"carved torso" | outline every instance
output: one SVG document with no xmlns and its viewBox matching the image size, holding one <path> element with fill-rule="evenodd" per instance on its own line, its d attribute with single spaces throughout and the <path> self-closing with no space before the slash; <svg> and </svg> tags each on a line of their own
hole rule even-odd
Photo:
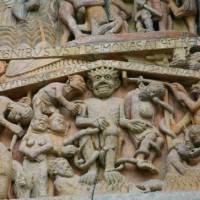
<svg viewBox="0 0 200 200">
<path fill-rule="evenodd" d="M 120 117 L 120 106 L 122 103 L 122 98 L 112 97 L 110 98 L 104 100 L 95 98 L 92 98 L 88 99 L 85 101 L 87 108 L 87 113 L 89 118 L 97 118 L 102 117 L 106 118 L 107 121 L 112 124 L 118 124 Z"/>
<path fill-rule="evenodd" d="M 148 122 L 153 122 L 155 113 L 155 109 L 153 105 L 150 101 L 142 101 L 140 100 L 138 94 L 139 96 L 140 90 L 138 89 L 134 90 L 136 91 L 131 92 L 131 118 L 134 119 L 140 119 L 144 120 Z"/>
</svg>

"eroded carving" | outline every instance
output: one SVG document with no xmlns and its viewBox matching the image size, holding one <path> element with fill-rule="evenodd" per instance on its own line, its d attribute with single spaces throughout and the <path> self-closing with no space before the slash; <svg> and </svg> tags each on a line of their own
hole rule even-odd
<svg viewBox="0 0 200 200">
<path fill-rule="evenodd" d="M 70 102 L 74 98 L 82 94 L 85 90 L 86 85 L 85 84 L 84 80 L 81 76 L 77 75 L 70 77 L 66 84 L 60 83 L 54 83 L 50 84 L 43 88 L 34 96 L 33 101 L 33 106 L 35 114 L 35 115 L 39 115 L 43 113 L 43 114 L 50 115 L 57 111 L 58 110 L 56 106 L 62 106 L 66 108 L 66 109 L 74 114 L 76 114 L 80 112 L 79 105 L 74 103 Z"/>
<path fill-rule="evenodd" d="M 97 162 L 97 158 L 99 158 L 99 160 L 104 167 L 105 170 L 104 175 L 105 179 L 109 184 L 113 184 L 122 181 L 122 176 L 119 172 L 115 170 L 115 164 L 117 156 L 117 153 L 120 147 L 119 144 L 120 129 L 119 128 L 120 120 L 123 116 L 123 103 L 122 99 L 111 96 L 116 89 L 119 88 L 120 84 L 119 74 L 118 74 L 117 70 L 107 67 L 102 67 L 88 73 L 88 84 L 95 97 L 93 98 L 85 99 L 83 107 L 83 111 L 80 116 L 76 117 L 76 125 L 81 128 L 85 128 L 92 127 L 98 128 L 100 132 L 96 137 L 91 137 L 89 136 L 81 138 L 80 145 L 85 144 L 82 150 L 82 154 L 85 161 L 88 162 L 92 156 L 98 152 L 99 156 L 96 158 L 89 168 L 87 173 L 83 175 L 80 180 L 83 183 L 90 184 L 94 184 L 96 180 L 98 171 Z"/>
<path fill-rule="evenodd" d="M 155 104 L 161 106 L 168 111 L 173 112 L 169 105 L 161 100 L 165 94 L 165 86 L 161 83 L 152 81 L 146 87 L 142 82 L 139 86 L 139 88 L 129 92 L 125 99 L 125 103 L 126 119 L 123 120 L 123 126 L 127 128 L 129 132 L 131 138 L 135 146 L 136 150 L 134 154 L 135 159 L 122 159 L 119 163 L 127 162 L 135 164 L 140 169 L 144 170 L 148 170 L 153 173 L 159 173 L 158 169 L 152 164 L 155 158 L 161 155 L 161 150 L 164 144 L 164 140 L 159 130 L 155 125 L 155 117 L 156 113 Z M 169 134 L 169 133 L 162 122 L 160 122 L 160 127 L 165 134 Z"/>
</svg>

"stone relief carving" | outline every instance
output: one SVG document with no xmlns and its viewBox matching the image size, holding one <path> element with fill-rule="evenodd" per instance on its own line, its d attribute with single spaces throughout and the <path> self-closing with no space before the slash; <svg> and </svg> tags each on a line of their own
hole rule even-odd
<svg viewBox="0 0 200 200">
<path fill-rule="evenodd" d="M 99 0 L 89 0 L 81 1 L 61 0 L 57 1 L 43 0 L 34 0 L 22 1 L 24 0 L 13 1 L 3 0 L 1 4 L 2 9 L 1 13 L 2 17 L 0 29 L 2 33 L 2 38 L 1 47 L 19 47 L 24 43 L 28 45 L 28 47 L 35 47 L 38 43 L 42 43 L 44 47 L 58 45 L 65 46 L 68 41 L 91 35 L 117 34 L 121 33 L 162 31 L 171 30 L 179 30 L 179 26 L 183 23 L 182 19 L 184 19 L 186 23 L 186 31 L 192 33 L 197 33 L 197 28 L 198 24 L 195 23 L 198 13 L 197 4 L 195 0 L 190 1 L 186 0 L 181 2 L 172 0 L 168 1 L 152 0 L 144 0 L 140 1 L 136 0 L 132 1 L 114 0 L 109 1 Z M 3 27 L 5 22 L 10 27 L 6 31 Z M 9 39 L 5 42 L 3 38 L 6 39 L 6 33 Z M 15 37 L 13 37 L 13 32 L 16 31 Z M 39 21 L 39 25 L 35 23 Z"/>
<path fill-rule="evenodd" d="M 199 163 L 200 151 L 199 122 L 200 99 L 199 62 L 199 1 L 191 0 L 49 0 L 1 0 L 0 5 L 0 122 L 1 127 L 0 142 L 0 199 L 31 198 L 62 196 L 68 196 L 121 193 L 200 190 L 200 173 Z"/>
<path fill-rule="evenodd" d="M 128 93 L 128 94 L 125 98 L 125 102 L 126 118 L 123 122 L 123 125 L 127 128 L 131 138 L 135 146 L 136 150 L 133 156 L 136 159 L 131 159 L 126 161 L 135 163 L 139 169 L 148 170 L 153 173 L 158 173 L 158 170 L 153 164 L 154 159 L 161 154 L 161 150 L 164 144 L 164 140 L 158 128 L 154 125 L 156 116 L 154 104 L 162 106 L 165 109 L 170 110 L 172 113 L 172 108 L 167 104 L 160 99 L 164 97 L 165 93 L 165 86 L 161 83 L 152 82 L 146 86 L 141 83 L 138 88 Z M 163 124 L 159 126 L 165 126 Z"/>
<path fill-rule="evenodd" d="M 134 191 L 149 192 L 174 189 L 171 185 L 171 176 L 176 175 L 176 182 L 188 179 L 188 173 L 198 173 L 198 160 L 200 153 L 198 135 L 198 101 L 199 83 L 193 85 L 191 90 L 197 101 L 192 99 L 181 84 L 141 78 L 127 78 L 134 85 L 120 97 L 116 94 L 124 89 L 121 86 L 120 70 L 104 65 L 86 72 L 84 78 L 80 75 L 69 76 L 66 83 L 55 82 L 41 88 L 33 97 L 31 104 L 28 96 L 17 102 L 2 96 L 2 102 L 1 106 L 2 112 L 2 125 L 18 136 L 13 143 L 16 144 L 16 139 L 22 137 L 18 150 L 23 154 L 23 161 L 11 159 L 11 153 L 2 146 L 8 153 L 4 155 L 10 155 L 9 159 L 11 174 L 7 173 L 7 168 L 2 176 L 8 178 L 1 180 L 8 183 L 4 191 L 8 191 L 8 185 L 12 182 L 13 192 L 17 198 L 36 198 L 50 196 L 76 195 L 81 190 L 83 194 L 88 195 L 88 188 L 97 185 L 98 190 L 110 193 L 119 191 L 128 192 Z M 138 170 L 149 174 L 149 181 L 131 183 L 126 174 L 128 164 L 132 164 L 129 170 L 134 173 Z M 159 157 L 167 157 L 167 170 L 163 179 L 161 177 L 162 171 L 157 161 Z M 184 113 L 176 119 L 177 112 L 182 112 L 181 108 L 175 109 L 174 104 L 186 106 Z M 132 146 L 128 156 L 123 150 Z M 21 127 L 30 124 L 26 132 Z M 171 101 L 166 99 L 167 94 Z M 199 187 L 193 184 L 192 188 Z M 168 152 L 163 151 L 168 147 Z M 86 90 L 86 82 L 88 87 Z M 80 98 L 82 94 L 84 98 Z"/>
<path fill-rule="evenodd" d="M 99 155 L 95 159 L 89 168 L 87 173 L 81 177 L 81 182 L 88 184 L 94 184 L 96 180 L 98 169 L 97 158 L 101 163 L 105 169 L 104 175 L 105 179 L 109 184 L 113 184 L 122 181 L 122 176 L 119 172 L 115 170 L 115 164 L 117 156 L 120 146 L 119 147 L 120 131 L 119 126 L 120 122 L 123 117 L 123 104 L 122 99 L 118 98 L 112 97 L 111 96 L 116 89 L 120 86 L 120 81 L 118 72 L 108 67 L 102 67 L 88 73 L 88 84 L 93 93 L 95 98 L 85 99 L 81 115 L 76 118 L 76 125 L 81 128 L 86 128 L 91 127 L 98 128 L 100 133 L 93 138 L 89 136 L 83 137 L 80 141 L 81 146 L 85 142 L 82 152 L 83 158 L 87 163 L 91 158 L 91 151 L 94 154 L 98 153 Z"/>
</svg>

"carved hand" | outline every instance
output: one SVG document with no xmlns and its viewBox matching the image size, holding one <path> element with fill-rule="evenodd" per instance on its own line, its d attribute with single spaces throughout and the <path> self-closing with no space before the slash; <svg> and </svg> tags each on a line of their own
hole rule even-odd
<svg viewBox="0 0 200 200">
<path fill-rule="evenodd" d="M 98 118 L 96 121 L 96 127 L 102 130 L 106 129 L 107 126 L 108 128 L 109 124 L 104 117 L 100 117 L 102 118 Z"/>
<path fill-rule="evenodd" d="M 74 104 L 76 103 L 69 102 L 68 106 L 67 107 L 68 110 L 74 115 L 76 115 L 80 113 L 81 108 L 79 104 Z"/>
<path fill-rule="evenodd" d="M 21 138 L 25 133 L 25 132 L 22 128 L 21 126 L 17 125 L 13 125 L 11 128 L 12 132 Z"/>
<path fill-rule="evenodd" d="M 63 156 L 71 157 L 75 155 L 79 150 L 78 148 L 73 145 L 66 145 L 68 146 L 63 146 L 62 149 L 62 153 L 65 155 Z"/>
<path fill-rule="evenodd" d="M 136 133 L 140 133 L 146 130 L 146 129 L 148 125 L 148 124 L 140 120 L 130 120 L 127 125 L 127 127 L 131 132 Z"/>
</svg>

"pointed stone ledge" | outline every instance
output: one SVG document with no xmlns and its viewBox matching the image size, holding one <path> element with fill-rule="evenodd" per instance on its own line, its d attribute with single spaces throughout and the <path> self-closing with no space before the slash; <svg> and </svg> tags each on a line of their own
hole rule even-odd
<svg viewBox="0 0 200 200">
<path fill-rule="evenodd" d="M 134 194 L 122 194 L 104 195 L 100 195 L 93 197 L 93 200 L 199 200 L 200 198 L 200 192 L 153 192 L 155 193 L 141 194 L 142 193 Z M 48 197 L 46 198 L 28 199 L 20 199 L 23 200 L 90 200 L 89 198 L 85 197 Z"/>
<path fill-rule="evenodd" d="M 7 92 L 13 92 L 13 90 L 22 89 L 29 89 L 41 84 L 48 83 L 52 82 L 61 78 L 67 77 L 68 75 L 72 75 L 78 73 L 83 73 L 96 68 L 103 66 L 109 66 L 117 69 L 121 71 L 125 70 L 133 74 L 134 78 L 141 74 L 151 78 L 151 77 L 158 78 L 162 80 L 174 81 L 181 80 L 179 81 L 190 83 L 194 83 L 199 80 L 200 76 L 200 72 L 192 70 L 176 68 L 167 67 L 163 67 L 153 64 L 145 63 L 136 60 L 131 62 L 127 62 L 110 60 L 99 60 L 91 63 L 86 62 L 84 63 L 76 61 L 72 62 L 67 60 L 64 65 L 60 60 L 52 65 L 44 67 L 44 69 L 39 69 L 34 72 L 30 73 L 19 78 L 18 77 L 8 80 L 0 80 L 0 94 Z"/>
</svg>

